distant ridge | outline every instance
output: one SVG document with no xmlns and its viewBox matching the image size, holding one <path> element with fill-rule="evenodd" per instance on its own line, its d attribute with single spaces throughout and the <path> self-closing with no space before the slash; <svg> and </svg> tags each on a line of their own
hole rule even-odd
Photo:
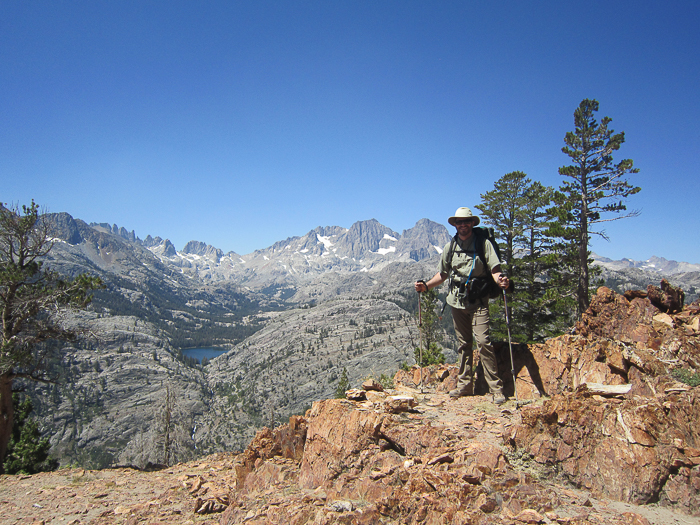
<svg viewBox="0 0 700 525">
<path fill-rule="evenodd" d="M 660 273 L 668 275 L 678 274 L 692 272 L 700 272 L 700 264 L 695 264 L 684 262 L 679 262 L 672 260 L 668 260 L 662 257 L 653 256 L 645 261 L 637 261 L 630 259 L 624 258 L 620 260 L 613 260 L 593 253 L 592 256 L 595 264 L 613 270 L 620 270 L 630 268 L 637 268 L 646 271 Z"/>
</svg>

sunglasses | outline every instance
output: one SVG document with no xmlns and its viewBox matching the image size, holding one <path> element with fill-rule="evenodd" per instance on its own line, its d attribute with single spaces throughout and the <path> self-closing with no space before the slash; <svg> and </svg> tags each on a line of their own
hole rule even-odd
<svg viewBox="0 0 700 525">
<path fill-rule="evenodd" d="M 473 223 L 473 220 L 471 219 L 461 219 L 459 220 L 455 220 L 454 222 L 456 226 L 463 225 L 468 225 Z"/>
</svg>

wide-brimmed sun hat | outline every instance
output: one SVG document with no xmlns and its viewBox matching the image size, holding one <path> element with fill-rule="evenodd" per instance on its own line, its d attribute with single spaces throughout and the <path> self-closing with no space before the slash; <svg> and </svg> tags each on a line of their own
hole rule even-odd
<svg viewBox="0 0 700 525">
<path fill-rule="evenodd" d="M 448 223 L 455 227 L 456 225 L 455 221 L 459 219 L 473 219 L 473 225 L 476 226 L 481 222 L 478 216 L 474 216 L 471 211 L 468 207 L 461 207 L 456 210 L 455 215 L 448 219 Z"/>
</svg>

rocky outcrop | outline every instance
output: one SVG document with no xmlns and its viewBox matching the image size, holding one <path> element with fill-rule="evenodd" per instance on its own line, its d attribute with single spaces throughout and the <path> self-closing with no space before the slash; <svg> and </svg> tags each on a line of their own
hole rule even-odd
<svg viewBox="0 0 700 525">
<path fill-rule="evenodd" d="M 606 399 L 600 396 L 588 396 L 584 394 L 558 395 L 539 407 L 523 407 L 522 424 L 514 428 L 510 438 L 513 447 L 526 451 L 536 463 L 549 467 L 565 479 L 598 495 L 622 501 L 640 504 L 657 502 L 678 507 L 691 514 L 700 514 L 700 425 L 696 416 L 700 411 L 700 393 L 672 386 L 662 390 L 662 395 L 649 397 L 631 396 L 627 399 Z"/>
<path fill-rule="evenodd" d="M 48 214 L 44 219 L 50 222 L 51 233 L 54 237 L 72 245 L 76 245 L 83 241 L 78 225 L 70 214 L 63 212 L 62 213 Z"/>
<path fill-rule="evenodd" d="M 675 368 L 688 367 L 697 371 L 700 358 L 699 308 L 695 303 L 678 312 L 678 294 L 663 283 L 661 289 L 650 290 L 645 294 L 631 294 L 626 298 L 606 288 L 599 289 L 588 310 L 577 325 L 575 335 L 564 336 L 530 348 L 540 379 L 538 393 L 553 396 L 541 405 L 523 408 L 522 423 L 512 429 L 509 438 L 510 445 L 575 485 L 616 500 L 638 503 L 658 502 L 673 506 L 691 514 L 700 515 L 700 390 L 676 381 L 670 374 Z M 588 385 L 604 393 L 597 385 L 624 385 L 629 385 L 627 394 L 610 397 L 590 393 Z M 518 392 L 526 396 L 533 394 L 533 382 L 527 373 L 519 373 L 517 379 Z"/>
<path fill-rule="evenodd" d="M 464 404 L 456 405 L 454 410 L 442 410 L 446 395 L 433 399 L 433 406 L 424 403 L 411 412 L 399 414 L 384 410 L 383 393 L 372 391 L 376 398 L 360 403 L 338 400 L 318 401 L 306 415 L 307 427 L 302 459 L 295 468 L 283 454 L 248 452 L 275 449 L 268 441 L 272 434 L 269 430 L 261 431 L 246 452 L 257 456 L 253 467 L 245 458 L 238 466 L 236 488 L 231 494 L 232 503 L 221 516 L 220 524 L 247 523 L 265 524 L 299 523 L 468 523 L 491 516 L 490 523 L 503 523 L 501 515 L 511 520 L 517 516 L 537 516 L 544 521 L 543 513 L 560 503 L 554 491 L 535 485 L 531 476 L 513 471 L 498 443 L 500 427 L 504 422 L 500 417 L 470 412 L 474 405 Z M 271 492 L 271 486 L 277 495 L 281 489 L 288 494 L 285 498 L 273 497 L 266 502 L 262 500 L 263 495 Z M 485 431 L 480 440 L 475 438 L 474 426 Z M 289 424 L 299 427 L 297 419 Z"/>
<path fill-rule="evenodd" d="M 214 471 L 205 478 L 190 483 L 196 513 L 222 512 L 218 522 L 223 525 L 242 523 L 263 524 L 373 524 L 378 523 L 429 524 L 476 523 L 503 524 L 534 523 L 627 524 L 669 523 L 680 517 L 670 512 L 660 515 L 632 504 L 620 509 L 596 499 L 591 491 L 573 489 L 552 479 L 503 445 L 503 439 L 511 428 L 520 428 L 520 413 L 512 408 L 497 411 L 480 396 L 452 400 L 445 394 L 421 395 L 413 391 L 418 406 L 399 414 L 387 411 L 382 392 L 366 391 L 372 398 L 362 402 L 327 400 L 317 402 L 304 418 L 296 418 L 273 431 L 266 429 L 260 431 L 245 453 L 235 458 L 228 470 Z M 674 498 L 684 494 L 686 477 L 679 473 Z"/>
<path fill-rule="evenodd" d="M 456 384 L 456 366 L 417 368 L 398 372 L 394 380 L 398 390 L 418 400 L 397 410 L 388 400 L 396 397 L 366 382 L 355 401 L 331 400 L 316 402 L 306 415 L 303 454 L 297 466 L 279 462 L 291 456 L 252 453 L 256 458 L 237 470 L 245 491 L 236 492 L 220 523 L 466 523 L 669 523 L 669 516 L 653 516 L 635 505 L 655 504 L 700 517 L 700 388 L 677 382 L 669 372 L 697 363 L 700 309 L 696 303 L 675 313 L 650 292 L 626 298 L 602 287 L 574 332 L 537 345 L 513 345 L 515 385 L 510 372 L 510 348 L 504 344 L 495 345 L 506 393 L 522 402 L 498 411 L 485 394 L 483 380 L 477 379 L 475 396 L 451 400 L 446 392 Z M 252 502 L 282 475 L 292 495 L 268 505 Z M 610 505 L 604 512 L 595 497 L 624 502 L 628 511 L 615 513 Z M 251 445 L 255 451 L 271 434 L 266 430 Z M 581 491 L 578 502 L 572 498 L 571 484 Z"/>
</svg>

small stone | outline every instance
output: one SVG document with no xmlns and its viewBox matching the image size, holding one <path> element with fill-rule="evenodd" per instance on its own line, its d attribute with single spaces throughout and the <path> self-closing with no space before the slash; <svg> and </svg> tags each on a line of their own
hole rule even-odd
<svg viewBox="0 0 700 525">
<path fill-rule="evenodd" d="M 371 378 L 366 380 L 362 383 L 362 389 L 363 389 L 367 391 L 380 391 L 378 392 L 384 391 L 384 390 L 381 384 L 374 379 Z"/>
<path fill-rule="evenodd" d="M 366 391 L 361 389 L 351 389 L 345 392 L 346 399 L 353 401 L 361 401 L 366 399 Z"/>
<path fill-rule="evenodd" d="M 329 504 L 328 508 L 336 512 L 352 512 L 353 506 L 350 501 L 336 501 Z"/>
<path fill-rule="evenodd" d="M 674 327 L 674 322 L 672 317 L 666 313 L 659 313 L 653 317 L 653 322 L 658 323 L 666 325 L 670 327 Z"/>
<path fill-rule="evenodd" d="M 515 518 L 516 520 L 525 523 L 534 524 L 543 523 L 546 519 L 536 511 L 532 509 L 523 509 Z"/>
<path fill-rule="evenodd" d="M 491 513 L 496 509 L 498 505 L 497 501 L 493 498 L 483 494 L 477 499 L 477 504 L 480 510 L 485 513 Z"/>
<path fill-rule="evenodd" d="M 400 396 L 389 396 L 384 402 L 384 409 L 388 412 L 394 413 L 407 412 L 418 404 L 412 396 L 402 395 Z"/>
<path fill-rule="evenodd" d="M 431 459 L 426 464 L 431 465 L 443 463 L 450 463 L 454 462 L 454 457 L 450 454 L 446 453 Z"/>
<path fill-rule="evenodd" d="M 624 512 L 622 515 L 625 517 L 630 525 L 651 525 L 648 519 L 638 514 L 631 512 Z"/>
<path fill-rule="evenodd" d="M 692 321 L 690 322 L 688 326 L 695 332 L 700 332 L 700 317 L 694 317 Z"/>
</svg>

